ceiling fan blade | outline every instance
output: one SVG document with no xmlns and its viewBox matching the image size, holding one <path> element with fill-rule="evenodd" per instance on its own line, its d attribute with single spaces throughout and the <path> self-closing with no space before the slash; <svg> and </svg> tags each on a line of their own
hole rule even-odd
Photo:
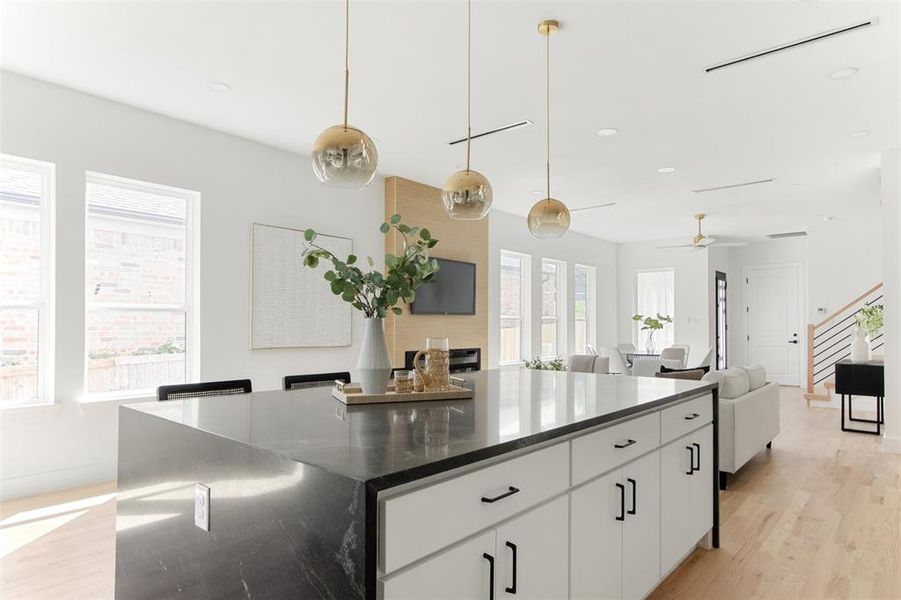
<svg viewBox="0 0 901 600">
<path fill-rule="evenodd" d="M 727 242 L 718 242 L 712 245 L 718 247 L 743 247 L 748 245 L 748 242 Z"/>
<path fill-rule="evenodd" d="M 569 212 L 574 212 L 581 211 L 590 210 L 609 207 L 616 205 L 616 202 L 611 202 L 607 203 L 590 206 L 577 208 L 571 208 Z"/>
<path fill-rule="evenodd" d="M 656 249 L 666 249 L 687 248 L 692 248 L 697 247 L 693 244 L 680 244 L 682 245 L 678 245 L 664 246 L 656 247 Z"/>
</svg>

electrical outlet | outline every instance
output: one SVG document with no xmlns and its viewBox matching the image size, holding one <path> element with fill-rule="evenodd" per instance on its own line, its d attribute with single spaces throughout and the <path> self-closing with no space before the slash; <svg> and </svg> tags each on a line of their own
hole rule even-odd
<svg viewBox="0 0 901 600">
<path fill-rule="evenodd" d="M 210 488 L 202 483 L 195 484 L 194 499 L 194 520 L 195 526 L 205 531 L 210 531 Z"/>
</svg>

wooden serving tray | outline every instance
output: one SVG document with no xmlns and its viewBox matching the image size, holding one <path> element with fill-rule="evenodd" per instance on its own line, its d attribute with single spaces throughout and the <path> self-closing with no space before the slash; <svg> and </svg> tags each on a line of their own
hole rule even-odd
<svg viewBox="0 0 901 600">
<path fill-rule="evenodd" d="M 394 391 L 393 382 L 389 383 L 388 390 L 383 394 L 363 394 L 359 383 L 353 383 L 345 384 L 339 381 L 332 390 L 332 396 L 347 405 L 421 401 L 470 399 L 474 398 L 474 391 L 452 383 L 449 389 L 444 391 L 422 392 L 409 392 L 399 393 Z"/>
</svg>

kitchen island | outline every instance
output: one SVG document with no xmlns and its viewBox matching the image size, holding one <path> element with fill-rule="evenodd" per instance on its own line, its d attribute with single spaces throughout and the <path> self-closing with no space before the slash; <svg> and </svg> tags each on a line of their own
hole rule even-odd
<svg viewBox="0 0 901 600">
<path fill-rule="evenodd" d="M 268 392 L 127 405 L 120 408 L 116 570 L 116 598 L 417 598 L 628 598 L 645 596 L 699 544 L 718 547 L 717 403 L 715 386 L 702 382 L 508 369 L 465 374 L 465 384 L 475 391 L 472 400 L 348 406 L 332 398 L 328 388 Z M 196 499 L 204 486 L 209 489 L 209 502 Z"/>
</svg>

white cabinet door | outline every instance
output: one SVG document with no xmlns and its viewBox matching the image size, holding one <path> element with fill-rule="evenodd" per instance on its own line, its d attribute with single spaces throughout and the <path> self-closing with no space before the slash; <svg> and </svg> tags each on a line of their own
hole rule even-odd
<svg viewBox="0 0 901 600">
<path fill-rule="evenodd" d="M 491 573 L 491 561 L 484 556 L 489 555 L 495 562 L 495 580 L 497 576 L 495 549 L 495 531 L 492 530 L 458 546 L 442 553 L 408 570 L 384 580 L 382 596 L 383 600 L 459 600 L 463 599 L 486 600 L 490 597 Z"/>
<path fill-rule="evenodd" d="M 625 485 L 626 499 L 626 512 L 622 535 L 622 598 L 645 598 L 660 580 L 660 454 L 659 449 L 623 467 L 622 481 Z"/>
<path fill-rule="evenodd" d="M 696 541 L 692 539 L 691 516 L 691 496 L 693 475 L 691 471 L 691 443 L 690 436 L 685 436 L 665 446 L 661 452 L 661 576 L 666 576 L 682 559 L 690 550 Z"/>
<path fill-rule="evenodd" d="M 622 597 L 623 556 L 622 552 L 625 488 L 620 481 L 622 472 L 618 470 L 570 493 L 571 511 L 571 535 L 570 558 L 571 599 L 576 600 L 583 599 L 587 600 L 618 599 Z"/>
<path fill-rule="evenodd" d="M 569 533 L 569 496 L 564 496 L 546 505 L 536 509 L 498 528 L 496 538 L 497 549 L 496 598 L 508 598 L 520 600 L 536 600 L 565 599 L 568 594 L 569 572 L 568 555 Z"/>
<path fill-rule="evenodd" d="M 712 437 L 713 429 L 712 424 L 704 427 L 691 435 L 691 443 L 696 449 L 696 467 L 700 464 L 700 470 L 696 470 L 691 478 L 691 536 L 695 543 L 700 539 L 712 528 L 713 514 L 713 441 Z"/>
</svg>

